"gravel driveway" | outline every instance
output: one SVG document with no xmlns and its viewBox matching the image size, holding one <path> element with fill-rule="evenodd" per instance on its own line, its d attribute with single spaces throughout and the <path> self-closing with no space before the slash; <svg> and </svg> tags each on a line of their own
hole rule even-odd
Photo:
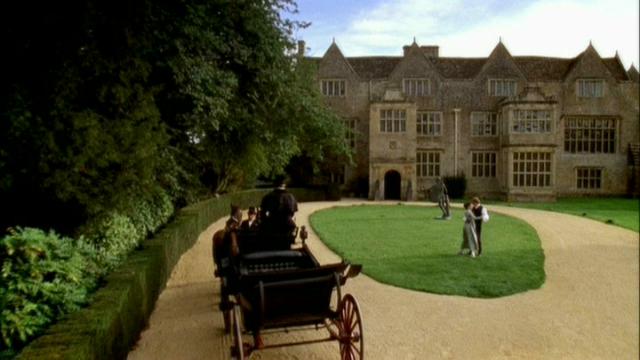
<svg viewBox="0 0 640 360">
<path fill-rule="evenodd" d="M 358 300 L 363 311 L 365 356 L 369 359 L 639 359 L 639 233 L 572 215 L 490 205 L 489 210 L 511 215 L 524 220 L 536 228 L 545 254 L 546 283 L 539 289 L 496 299 L 480 299 L 422 293 L 381 284 L 364 275 L 348 281 L 342 293 L 352 293 Z M 211 256 L 211 238 L 213 233 L 224 226 L 224 218 L 212 224 L 200 237 L 194 247 L 183 255 L 158 301 L 149 324 L 128 359 L 228 359 L 230 338 L 223 333 L 222 316 L 218 310 L 219 286 L 213 275 Z M 338 345 L 334 343 L 319 344 L 261 351 L 253 354 L 251 359 L 339 359 Z M 308 225 L 309 214 L 323 208 L 373 202 L 352 201 L 301 203 L 297 218 L 298 225 Z M 310 230 L 309 247 L 321 263 L 340 261 Z M 326 336 L 326 331 L 303 331 L 281 335 L 266 335 L 265 343 Z"/>
</svg>

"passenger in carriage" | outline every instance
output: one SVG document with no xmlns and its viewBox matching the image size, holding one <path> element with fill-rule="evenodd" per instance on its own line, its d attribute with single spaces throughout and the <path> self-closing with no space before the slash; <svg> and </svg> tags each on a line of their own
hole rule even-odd
<svg viewBox="0 0 640 360">
<path fill-rule="evenodd" d="M 225 231 L 235 231 L 239 229 L 241 225 L 242 217 L 242 211 L 239 206 L 233 205 L 231 205 L 231 210 L 230 217 L 227 221 L 225 225 Z"/>
<path fill-rule="evenodd" d="M 221 272 L 230 265 L 230 258 L 232 255 L 237 254 L 237 244 L 234 243 L 230 233 L 237 231 L 240 227 L 240 222 L 242 218 L 242 210 L 237 206 L 231 204 L 231 210 L 230 217 L 225 224 L 225 228 L 214 233 L 212 240 L 212 248 L 214 260 L 217 268 L 216 272 Z"/>
<path fill-rule="evenodd" d="M 248 219 L 242 221 L 241 225 L 240 226 L 240 230 L 244 232 L 253 232 L 258 230 L 259 223 L 258 222 L 257 216 L 257 212 L 255 207 L 249 207 L 248 212 Z"/>
<path fill-rule="evenodd" d="M 221 311 L 228 311 L 234 306 L 230 301 L 229 296 L 233 293 L 229 290 L 234 274 L 233 269 L 235 262 L 235 258 L 239 253 L 239 249 L 236 234 L 240 228 L 242 217 L 242 212 L 239 206 L 231 205 L 230 218 L 226 221 L 224 229 L 217 231 L 214 235 L 212 240 L 213 246 L 213 256 L 216 269 L 214 273 L 216 277 L 221 277 L 221 280 L 225 285 L 221 287 L 221 300 L 219 306 Z M 225 324 L 227 327 L 229 324 Z"/>
</svg>

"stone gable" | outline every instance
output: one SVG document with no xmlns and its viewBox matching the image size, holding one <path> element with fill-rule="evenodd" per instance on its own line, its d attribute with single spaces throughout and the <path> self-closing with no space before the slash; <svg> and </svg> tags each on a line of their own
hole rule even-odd
<svg viewBox="0 0 640 360">
<path fill-rule="evenodd" d="M 319 63 L 318 74 L 318 78 L 322 78 L 353 79 L 357 78 L 357 75 L 353 68 L 343 55 L 341 51 L 335 43 L 332 44 L 321 59 Z"/>
<path fill-rule="evenodd" d="M 476 80 L 483 81 L 489 78 L 511 78 L 521 80 L 526 80 L 524 75 L 502 42 L 500 42 L 494 49 L 479 72 L 476 76 Z"/>
<path fill-rule="evenodd" d="M 564 80 L 569 83 L 576 80 L 578 78 L 603 78 L 610 82 L 615 82 L 616 80 L 600 56 L 590 43 L 585 51 L 578 56 L 572 64 Z"/>
</svg>

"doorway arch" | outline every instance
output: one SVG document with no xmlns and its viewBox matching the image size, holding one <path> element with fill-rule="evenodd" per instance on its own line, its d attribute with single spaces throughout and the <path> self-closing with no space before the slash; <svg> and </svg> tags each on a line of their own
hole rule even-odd
<svg viewBox="0 0 640 360">
<path fill-rule="evenodd" d="M 401 200 L 401 176 L 399 172 L 394 170 L 390 170 L 385 173 L 384 180 L 384 200 Z"/>
</svg>

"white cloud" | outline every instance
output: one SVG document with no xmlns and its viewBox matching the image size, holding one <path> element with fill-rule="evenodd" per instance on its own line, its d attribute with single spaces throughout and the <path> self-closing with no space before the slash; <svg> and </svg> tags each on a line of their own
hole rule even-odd
<svg viewBox="0 0 640 360">
<path fill-rule="evenodd" d="M 500 2 L 464 0 L 440 1 L 407 0 L 403 1 L 388 0 L 371 9 L 365 9 L 353 15 L 351 23 L 345 26 L 340 34 L 335 34 L 337 42 L 347 56 L 370 55 L 400 55 L 403 45 L 409 44 L 414 36 L 421 45 L 440 45 L 442 56 L 485 57 L 490 53 L 500 37 L 513 55 L 533 55 L 563 57 L 574 57 L 586 48 L 590 40 L 603 57 L 611 57 L 617 49 L 626 68 L 633 62 L 638 68 L 639 37 L 638 0 L 541 0 L 525 5 L 504 7 Z M 315 29 L 308 41 L 317 52 L 323 52 L 332 40 L 321 37 L 330 36 Z"/>
</svg>

